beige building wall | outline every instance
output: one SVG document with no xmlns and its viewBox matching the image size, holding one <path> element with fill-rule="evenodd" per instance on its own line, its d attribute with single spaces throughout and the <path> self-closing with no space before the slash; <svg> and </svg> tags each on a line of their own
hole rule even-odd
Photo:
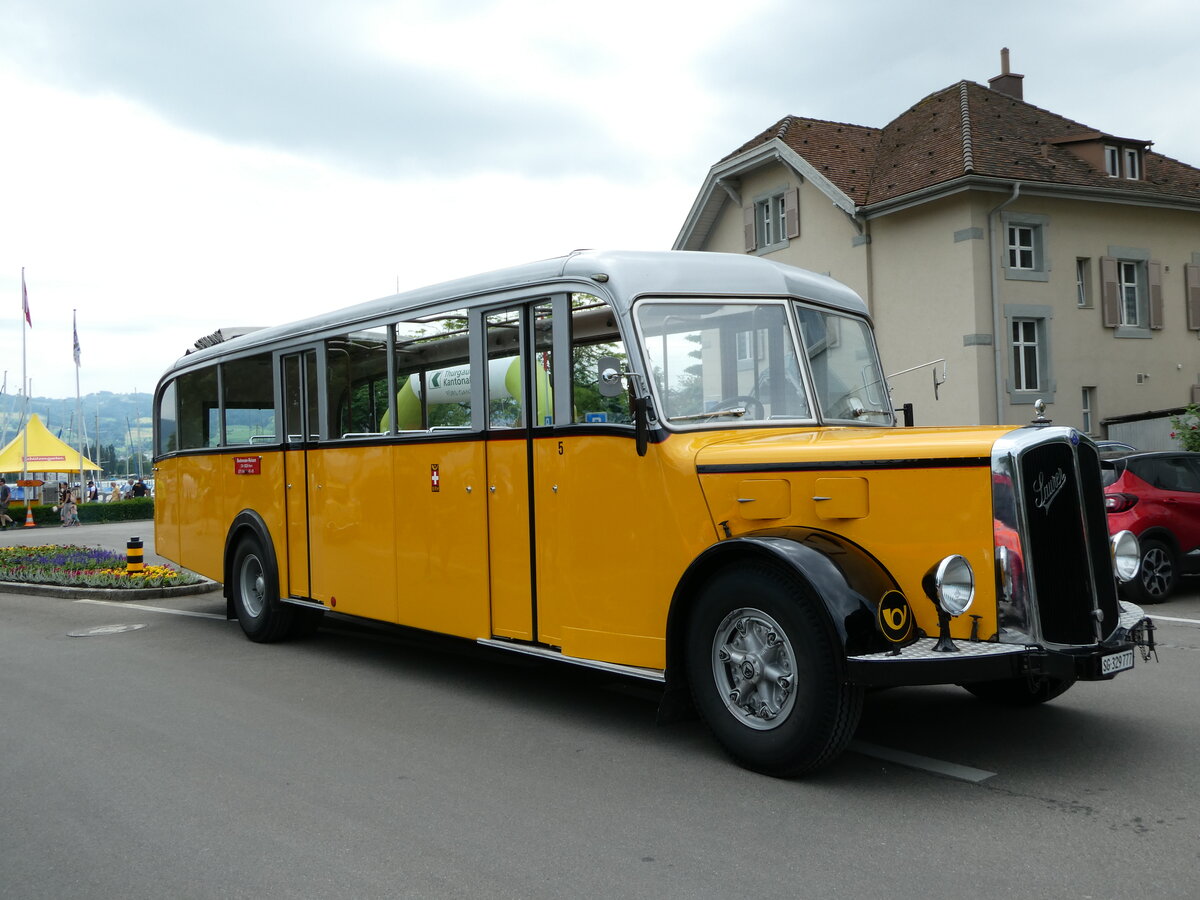
<svg viewBox="0 0 1200 900">
<path fill-rule="evenodd" d="M 1200 222 L 1193 213 L 1074 200 L 1032 198 L 1013 203 L 1004 212 L 1045 216 L 1044 243 L 1049 271 L 1047 281 L 998 280 L 1000 310 L 1023 306 L 1043 306 L 1052 309 L 1049 340 L 1055 394 L 1047 416 L 1060 423 L 1083 427 L 1083 387 L 1092 387 L 1092 434 L 1101 436 L 1101 418 L 1180 406 L 1190 401 L 1192 385 L 1200 383 L 1200 340 L 1196 331 L 1187 330 L 1184 269 L 1200 251 Z M 1104 325 L 1101 291 L 1100 258 L 1120 255 L 1130 249 L 1162 264 L 1163 328 L 1144 331 L 1141 336 L 1123 337 L 1120 331 Z M 1076 260 L 1085 260 L 1087 306 L 1078 304 Z M 1008 404 L 1009 421 L 1023 420 L 1021 407 Z"/>
<path fill-rule="evenodd" d="M 760 255 L 774 260 L 828 275 L 845 284 L 867 299 L 869 284 L 867 278 L 865 243 L 854 239 L 860 234 L 854 222 L 831 202 L 829 197 L 782 163 L 776 163 L 756 170 L 741 180 L 740 193 L 743 207 L 783 188 L 799 187 L 800 237 L 789 241 L 787 247 Z M 729 201 L 725 205 L 705 247 L 706 251 L 743 252 L 745 247 L 743 210 Z"/>
<path fill-rule="evenodd" d="M 782 188 L 800 187 L 800 236 L 765 257 L 830 275 L 860 293 L 871 310 L 885 370 L 889 375 L 944 357 L 948 378 L 935 395 L 933 369 L 926 367 L 891 379 L 894 406 L 913 402 L 917 425 L 1027 423 L 1034 417 L 1034 396 L 1048 400 L 1048 417 L 1061 424 L 1084 428 L 1083 388 L 1091 388 L 1091 434 L 1103 438 L 1101 418 L 1185 405 L 1200 382 L 1200 338 L 1186 323 L 1184 266 L 1200 262 L 1200 218 L 1194 213 L 1025 194 L 1006 204 L 1007 192 L 965 191 L 869 220 L 861 229 L 820 190 L 780 162 L 743 174 L 739 189 L 743 207 Z M 1124 338 L 1102 321 L 1100 258 L 1135 250 L 1162 264 L 1163 328 Z M 1045 316 L 1044 389 L 1034 393 L 1011 392 L 1011 318 Z M 1041 227 L 1044 278 L 1009 278 L 1004 271 L 1007 221 L 1033 220 Z M 744 253 L 744 210 L 728 200 L 709 234 L 705 250 Z M 1087 259 L 1089 305 L 1077 303 L 1076 259 Z M 998 391 L 995 370 L 998 356 L 1002 368 Z"/>
<path fill-rule="evenodd" d="M 917 425 L 970 424 L 986 422 L 995 406 L 991 378 L 993 369 L 990 308 L 980 297 L 987 283 L 978 277 L 981 265 L 986 272 L 986 229 L 965 193 L 870 221 L 870 245 L 875 321 L 885 368 L 890 375 L 940 358 L 946 360 L 935 369 L 927 367 L 891 378 L 894 405 L 912 401 Z M 934 394 L 934 372 L 947 378 Z"/>
</svg>

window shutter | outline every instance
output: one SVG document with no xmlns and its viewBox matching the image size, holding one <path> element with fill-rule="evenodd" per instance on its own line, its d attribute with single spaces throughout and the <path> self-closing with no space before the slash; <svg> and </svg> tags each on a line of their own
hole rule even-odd
<svg viewBox="0 0 1200 900">
<path fill-rule="evenodd" d="M 756 234 L 756 208 L 754 203 L 743 207 L 745 252 L 752 252 L 757 249 Z"/>
<path fill-rule="evenodd" d="M 1117 262 L 1115 258 L 1106 256 L 1100 259 L 1102 311 L 1103 319 L 1103 326 L 1116 329 L 1120 322 L 1119 290 L 1117 279 Z"/>
<path fill-rule="evenodd" d="M 1187 327 L 1191 330 L 1200 330 L 1200 265 L 1185 265 L 1185 291 Z"/>
<path fill-rule="evenodd" d="M 799 188 L 794 188 L 787 191 L 784 198 L 785 206 L 786 235 L 788 239 L 799 238 L 800 232 Z"/>
<path fill-rule="evenodd" d="M 1147 265 L 1149 288 L 1149 328 L 1156 330 L 1161 330 L 1163 326 L 1162 266 L 1161 262 L 1156 260 L 1150 260 Z"/>
</svg>

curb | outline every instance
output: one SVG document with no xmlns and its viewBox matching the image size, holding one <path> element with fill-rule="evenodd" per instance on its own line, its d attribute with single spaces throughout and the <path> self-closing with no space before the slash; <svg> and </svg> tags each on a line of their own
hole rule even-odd
<svg viewBox="0 0 1200 900">
<path fill-rule="evenodd" d="M 219 583 L 207 579 L 197 584 L 168 587 L 115 589 L 107 588 L 77 587 L 0 581 L 0 593 L 11 594 L 28 594 L 69 599 L 85 596 L 114 601 L 132 601 L 192 595 L 212 592 L 218 590 L 223 586 Z"/>
</svg>

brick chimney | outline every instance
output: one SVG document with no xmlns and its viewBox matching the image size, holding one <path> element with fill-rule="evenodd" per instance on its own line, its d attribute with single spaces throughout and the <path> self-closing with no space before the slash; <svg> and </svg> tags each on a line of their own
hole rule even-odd
<svg viewBox="0 0 1200 900">
<path fill-rule="evenodd" d="M 993 90 L 1010 96 L 1023 101 L 1023 75 L 1010 73 L 1009 54 L 1009 49 L 1004 47 L 1001 51 L 1001 74 L 989 79 L 989 87 Z"/>
</svg>

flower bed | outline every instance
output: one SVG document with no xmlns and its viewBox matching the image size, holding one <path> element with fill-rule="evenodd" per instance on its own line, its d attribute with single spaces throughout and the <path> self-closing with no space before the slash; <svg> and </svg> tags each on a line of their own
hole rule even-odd
<svg viewBox="0 0 1200 900">
<path fill-rule="evenodd" d="M 105 588 L 154 588 L 196 584 L 204 580 L 190 572 L 182 572 L 167 565 L 145 565 L 142 573 L 127 573 L 125 555 L 110 550 L 72 545 L 51 545 L 49 546 L 0 548 L 0 581 L 63 586 Z"/>
</svg>

